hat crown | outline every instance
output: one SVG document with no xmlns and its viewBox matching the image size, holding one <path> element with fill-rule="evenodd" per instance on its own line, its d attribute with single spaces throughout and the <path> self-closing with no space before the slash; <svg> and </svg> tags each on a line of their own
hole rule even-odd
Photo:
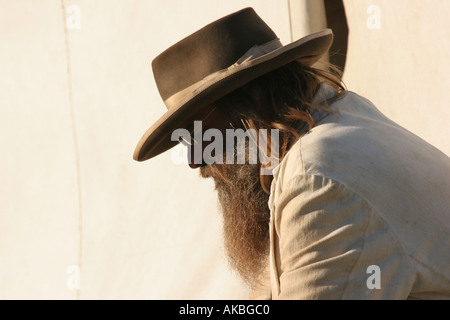
<svg viewBox="0 0 450 320">
<path fill-rule="evenodd" d="M 153 74 L 161 97 L 165 100 L 213 73 L 231 66 L 254 45 L 261 45 L 278 38 L 272 30 L 256 13 L 252 8 L 246 8 L 211 23 L 170 47 L 155 58 L 152 63 Z"/>
</svg>

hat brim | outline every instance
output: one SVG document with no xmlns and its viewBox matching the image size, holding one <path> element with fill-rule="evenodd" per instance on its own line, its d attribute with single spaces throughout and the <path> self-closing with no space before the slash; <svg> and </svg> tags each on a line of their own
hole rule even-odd
<svg viewBox="0 0 450 320">
<path fill-rule="evenodd" d="M 147 130 L 137 144 L 132 159 L 139 161 L 144 161 L 154 157 L 176 146 L 180 142 L 171 140 L 172 132 L 178 128 L 185 128 L 187 123 L 191 121 L 192 117 L 219 99 L 251 81 L 288 63 L 296 60 L 307 66 L 311 66 L 321 58 L 329 49 L 333 41 L 333 32 L 329 28 L 309 35 L 264 55 L 231 68 L 213 77 L 186 96 L 162 116 Z"/>
</svg>

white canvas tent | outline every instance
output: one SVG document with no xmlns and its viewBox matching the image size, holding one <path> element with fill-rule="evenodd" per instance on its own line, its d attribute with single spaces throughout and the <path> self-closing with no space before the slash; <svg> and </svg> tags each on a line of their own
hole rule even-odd
<svg viewBox="0 0 450 320">
<path fill-rule="evenodd" d="M 0 144 L 2 151 L 0 162 L 0 299 L 246 299 L 249 291 L 228 267 L 221 242 L 221 219 L 212 182 L 199 179 L 198 172 L 174 161 L 172 151 L 142 164 L 131 160 L 134 147 L 142 134 L 165 110 L 154 83 L 150 65 L 151 60 L 170 45 L 216 19 L 247 6 L 252 6 L 285 43 L 327 26 L 326 5 L 322 0 L 187 1 L 125 0 L 0 0 Z M 448 106 L 450 82 L 448 62 L 450 58 L 449 22 L 450 2 L 446 0 L 344 0 L 344 5 L 349 33 L 344 79 L 348 89 L 360 93 L 373 101 L 387 116 L 450 155 L 449 127 L 450 110 Z"/>
</svg>

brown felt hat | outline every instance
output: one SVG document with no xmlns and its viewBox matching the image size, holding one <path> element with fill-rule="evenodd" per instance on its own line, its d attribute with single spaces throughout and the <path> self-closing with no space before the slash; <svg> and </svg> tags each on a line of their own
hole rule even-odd
<svg viewBox="0 0 450 320">
<path fill-rule="evenodd" d="M 133 156 L 134 160 L 145 161 L 162 153 L 177 145 L 179 141 L 171 141 L 171 133 L 178 128 L 185 128 L 194 115 L 207 110 L 215 101 L 260 76 L 295 60 L 309 66 L 319 60 L 329 49 L 333 40 L 332 30 L 326 29 L 309 35 L 286 45 L 282 45 L 277 36 L 257 14 L 252 8 L 246 8 L 211 23 L 165 50 L 153 60 L 152 67 L 158 90 L 168 110 L 146 131 L 138 143 Z"/>
</svg>

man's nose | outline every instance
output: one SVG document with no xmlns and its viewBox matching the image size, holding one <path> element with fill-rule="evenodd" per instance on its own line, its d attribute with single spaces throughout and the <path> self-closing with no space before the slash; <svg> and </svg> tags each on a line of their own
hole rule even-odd
<svg viewBox="0 0 450 320">
<path fill-rule="evenodd" d="M 201 164 L 189 163 L 189 167 L 193 169 L 194 169 L 198 168 L 202 166 Z"/>
</svg>

